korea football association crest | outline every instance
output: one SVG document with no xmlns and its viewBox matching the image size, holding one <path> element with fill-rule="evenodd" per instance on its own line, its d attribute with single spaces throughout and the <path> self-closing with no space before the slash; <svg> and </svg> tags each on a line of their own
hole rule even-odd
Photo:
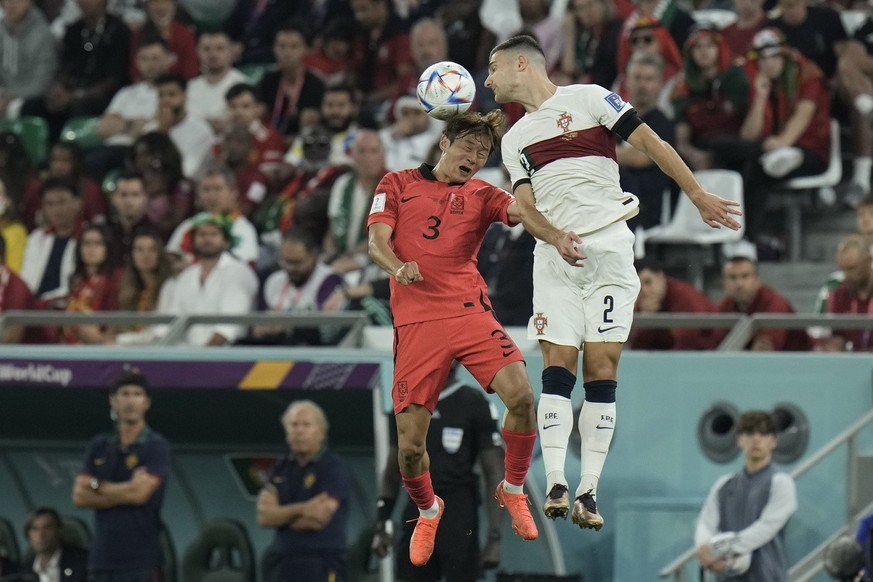
<svg viewBox="0 0 873 582">
<path fill-rule="evenodd" d="M 464 214 L 465 200 L 464 196 L 452 193 L 450 201 L 450 214 Z"/>
<path fill-rule="evenodd" d="M 397 381 L 397 388 L 398 398 L 400 402 L 404 402 L 408 394 L 408 386 L 406 381 Z"/>
<path fill-rule="evenodd" d="M 572 115 L 566 112 L 562 112 L 556 121 L 558 128 L 560 128 L 563 133 L 567 133 L 571 131 L 570 129 L 570 125 L 572 122 Z"/>
<path fill-rule="evenodd" d="M 544 316 L 543 312 L 537 312 L 533 320 L 533 324 L 536 331 L 536 335 L 544 335 L 544 331 L 548 324 L 548 318 Z"/>
</svg>

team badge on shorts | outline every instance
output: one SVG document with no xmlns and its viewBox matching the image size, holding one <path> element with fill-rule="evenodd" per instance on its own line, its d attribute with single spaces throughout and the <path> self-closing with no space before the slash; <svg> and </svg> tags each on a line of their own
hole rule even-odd
<svg viewBox="0 0 873 582">
<path fill-rule="evenodd" d="M 572 115 L 566 112 L 562 112 L 557 121 L 557 126 L 561 129 L 564 134 L 570 131 L 570 125 L 572 122 Z"/>
<path fill-rule="evenodd" d="M 533 320 L 533 324 L 537 335 L 543 335 L 544 331 L 548 324 L 548 318 L 543 315 L 542 311 L 536 314 Z"/>
<path fill-rule="evenodd" d="M 406 399 L 408 392 L 408 387 L 406 381 L 399 381 L 397 384 L 397 389 L 399 401 L 402 402 Z"/>
</svg>

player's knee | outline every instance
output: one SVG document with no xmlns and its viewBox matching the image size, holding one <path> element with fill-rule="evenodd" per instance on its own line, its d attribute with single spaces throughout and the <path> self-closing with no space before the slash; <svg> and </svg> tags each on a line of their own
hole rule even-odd
<svg viewBox="0 0 873 582">
<path fill-rule="evenodd" d="M 542 377 L 542 393 L 560 396 L 569 399 L 576 381 L 576 376 L 566 368 L 559 366 L 549 366 L 543 370 Z"/>
<path fill-rule="evenodd" d="M 613 380 L 599 380 L 584 383 L 585 395 L 585 400 L 590 402 L 603 403 L 612 403 L 616 401 L 615 395 L 617 386 L 617 382 Z"/>
<path fill-rule="evenodd" d="M 403 466 L 413 466 L 418 464 L 423 457 L 426 451 L 425 442 L 411 442 L 399 445 L 398 449 L 399 463 Z"/>
<path fill-rule="evenodd" d="M 524 385 L 517 388 L 508 393 L 504 403 L 507 409 L 511 414 L 518 415 L 523 415 L 532 414 L 534 409 L 534 397 L 529 385 Z"/>
</svg>

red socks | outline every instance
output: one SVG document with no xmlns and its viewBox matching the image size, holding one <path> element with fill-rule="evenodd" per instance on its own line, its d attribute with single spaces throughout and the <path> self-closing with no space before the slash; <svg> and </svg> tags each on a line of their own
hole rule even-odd
<svg viewBox="0 0 873 582">
<path fill-rule="evenodd" d="M 509 431 L 503 427 L 502 432 L 506 447 L 505 454 L 505 481 L 511 485 L 523 486 L 531 462 L 532 453 L 536 439 L 536 430 L 526 433 Z"/>
<path fill-rule="evenodd" d="M 434 506 L 435 498 L 429 470 L 416 477 L 408 478 L 404 476 L 402 478 L 409 495 L 418 508 L 422 510 L 427 510 Z M 528 457 L 528 464 L 530 461 L 530 454 Z"/>
</svg>

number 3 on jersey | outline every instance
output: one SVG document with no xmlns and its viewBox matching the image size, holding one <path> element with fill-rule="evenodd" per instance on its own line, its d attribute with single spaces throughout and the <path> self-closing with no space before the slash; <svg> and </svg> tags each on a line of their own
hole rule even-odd
<svg viewBox="0 0 873 582">
<path fill-rule="evenodd" d="M 439 237 L 440 233 L 439 228 L 442 222 L 440 218 L 436 216 L 431 216 L 427 218 L 431 223 L 426 227 L 428 232 L 422 234 L 423 238 L 430 240 L 434 240 Z"/>
</svg>

